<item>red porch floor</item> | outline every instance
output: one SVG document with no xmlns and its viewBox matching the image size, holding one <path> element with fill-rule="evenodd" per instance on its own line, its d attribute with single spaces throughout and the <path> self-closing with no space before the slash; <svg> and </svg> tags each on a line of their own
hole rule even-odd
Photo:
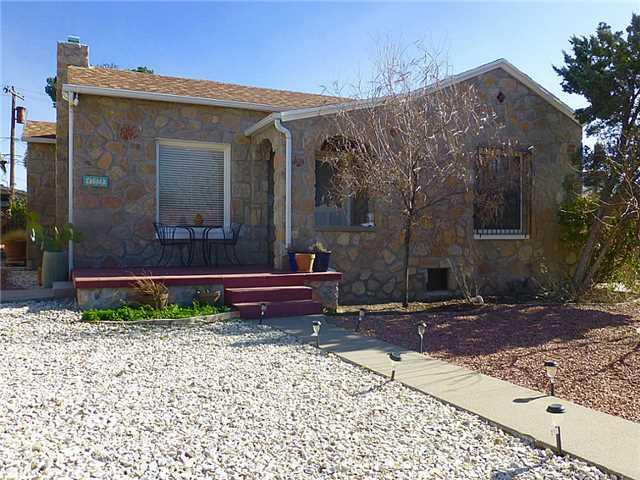
<svg viewBox="0 0 640 480">
<path fill-rule="evenodd" d="M 223 285 L 224 291 L 225 303 L 239 310 L 243 318 L 255 318 L 259 316 L 261 303 L 267 303 L 267 316 L 278 316 L 299 315 L 322 312 L 322 305 L 312 299 L 312 288 L 308 286 L 308 282 L 327 281 L 340 281 L 343 275 L 339 272 L 314 272 L 304 273 L 277 270 L 266 266 L 255 266 L 246 266 L 215 268 L 211 267 L 146 267 L 87 269 L 75 269 L 72 276 L 74 287 L 78 289 L 89 289 L 133 287 L 136 279 L 142 276 L 163 282 L 166 286 L 213 285 Z"/>
</svg>

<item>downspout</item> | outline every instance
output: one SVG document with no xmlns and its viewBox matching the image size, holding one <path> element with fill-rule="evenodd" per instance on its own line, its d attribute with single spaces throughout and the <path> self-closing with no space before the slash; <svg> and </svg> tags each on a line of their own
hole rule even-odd
<svg viewBox="0 0 640 480">
<path fill-rule="evenodd" d="M 67 92 L 67 98 L 69 109 L 69 120 L 68 157 L 68 223 L 72 224 L 74 220 L 73 209 L 74 181 L 74 174 L 73 170 L 74 164 L 74 143 L 73 139 L 74 129 L 74 108 L 78 103 L 78 98 L 76 93 L 72 92 Z M 69 275 L 71 276 L 74 265 L 74 244 L 72 240 L 69 240 L 68 247 L 68 265 Z"/>
<path fill-rule="evenodd" d="M 280 119 L 276 118 L 274 121 L 274 125 L 277 131 L 285 135 L 285 182 L 286 186 L 285 197 L 285 239 L 286 249 L 291 246 L 292 235 L 291 224 L 292 208 L 291 210 L 292 198 L 292 138 L 290 130 L 284 127 Z"/>
</svg>

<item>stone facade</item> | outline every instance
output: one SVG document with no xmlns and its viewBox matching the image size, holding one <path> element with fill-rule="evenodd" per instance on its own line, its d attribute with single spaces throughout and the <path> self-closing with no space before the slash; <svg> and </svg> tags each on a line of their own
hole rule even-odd
<svg viewBox="0 0 640 480">
<path fill-rule="evenodd" d="M 154 264 L 159 258 L 159 246 L 152 226 L 156 219 L 156 139 L 171 139 L 222 143 L 231 145 L 231 222 L 244 224 L 237 250 L 242 263 L 265 264 L 267 259 L 266 227 L 264 219 L 266 215 L 265 182 L 266 161 L 254 155 L 248 138 L 242 134 L 244 129 L 261 119 L 265 114 L 242 110 L 84 95 L 75 109 L 74 152 L 74 223 L 85 236 L 84 241 L 76 246 L 75 264 L 79 267 L 129 266 Z M 81 182 L 84 175 L 109 176 L 109 188 L 84 187 Z"/>
<path fill-rule="evenodd" d="M 76 297 L 78 305 L 83 309 L 117 308 L 123 305 L 131 304 L 137 302 L 137 293 L 134 288 L 126 287 L 108 287 L 106 288 L 78 288 L 76 291 Z M 223 305 L 224 299 L 224 289 L 223 285 L 217 285 L 190 286 L 169 286 L 169 303 L 187 306 L 191 306 L 197 297 L 196 290 L 201 290 L 208 289 L 213 292 L 220 292 L 220 298 L 219 303 Z"/>
<path fill-rule="evenodd" d="M 74 222 L 86 239 L 75 247 L 75 266 L 94 267 L 153 265 L 159 257 L 159 248 L 152 228 L 156 217 L 156 140 L 169 139 L 223 143 L 231 146 L 231 222 L 245 224 L 238 247 L 239 255 L 244 263 L 269 264 L 286 269 L 285 194 L 286 187 L 285 136 L 270 125 L 249 138 L 244 136 L 244 130 L 266 116 L 267 112 L 89 95 L 82 94 L 74 111 Z M 451 263 L 472 267 L 470 274 L 485 294 L 522 287 L 544 267 L 553 277 L 568 273 L 574 261 L 560 246 L 556 213 L 563 196 L 562 182 L 571 171 L 569 159 L 581 142 L 581 127 L 536 93 L 499 68 L 471 80 L 488 103 L 492 104 L 507 126 L 505 135 L 534 148 L 534 180 L 531 229 L 527 240 L 475 240 L 473 233 L 473 194 L 454 198 L 432 213 L 428 223 L 415 231 L 410 271 L 412 297 L 426 300 L 434 294 L 426 287 L 433 269 L 448 269 Z M 332 267 L 344 273 L 339 295 L 341 303 L 397 300 L 401 299 L 403 242 L 396 205 L 380 201 L 372 202 L 376 227 L 320 227 L 315 225 L 315 159 L 324 139 L 336 134 L 328 117 L 316 117 L 287 122 L 285 126 L 292 132 L 292 244 L 307 246 L 320 239 L 332 250 Z M 63 224 L 67 217 L 68 103 L 61 99 L 60 88 L 66 75 L 66 65 L 88 65 L 88 50 L 83 46 L 61 43 L 58 48 L 58 104 L 56 180 L 56 220 Z M 314 288 L 314 296 L 327 305 L 337 304 L 337 289 L 332 285 Z M 83 187 L 82 178 L 86 175 L 109 176 L 109 188 Z M 451 271 L 446 279 L 446 290 L 458 289 Z"/>
<path fill-rule="evenodd" d="M 85 67 L 89 66 L 89 46 L 72 43 L 61 42 L 57 44 L 56 117 L 56 160 L 55 164 L 56 186 L 55 198 L 56 210 L 56 224 L 60 226 L 68 223 L 68 152 L 69 130 L 69 103 L 63 99 L 62 86 L 68 81 L 68 65 Z"/>
<path fill-rule="evenodd" d="M 27 147 L 27 208 L 39 214 L 44 225 L 55 224 L 56 213 L 55 194 L 56 190 L 55 165 L 56 145 L 49 143 L 29 143 Z M 41 264 L 41 253 L 32 242 L 28 242 L 28 250 L 27 255 L 30 265 L 36 267 Z"/>
<path fill-rule="evenodd" d="M 331 311 L 335 311 L 337 309 L 339 301 L 339 283 L 336 281 L 307 281 L 306 286 L 312 287 L 312 299 L 317 302 L 321 303 L 324 307 Z"/>
<path fill-rule="evenodd" d="M 497 69 L 472 80 L 483 99 L 494 107 L 506 126 L 505 136 L 519 140 L 521 145 L 534 145 L 534 181 L 530 238 L 521 240 L 477 240 L 473 234 L 473 194 L 453 198 L 434 212 L 427 225 L 416 229 L 410 266 L 411 295 L 415 299 L 429 299 L 433 294 L 426 288 L 430 269 L 450 267 L 449 261 L 466 269 L 484 294 L 511 291 L 517 288 L 530 286 L 532 278 L 544 268 L 554 277 L 568 273 L 575 259 L 562 250 L 556 216 L 563 197 L 563 180 L 571 172 L 570 157 L 581 142 L 581 127 L 537 94 L 502 70 Z M 332 129 L 333 123 L 323 116 L 287 123 L 293 138 L 293 238 L 299 245 L 308 245 L 319 239 L 332 251 L 332 267 L 344 273 L 340 289 L 340 301 L 344 303 L 363 303 L 401 299 L 403 242 L 401 224 L 394 205 L 377 201 L 373 207 L 376 227 L 316 227 L 314 217 L 315 165 L 316 155 L 324 140 L 335 133 Z M 457 288 L 453 272 L 449 272 L 447 282 L 449 291 Z M 504 102 L 497 102 L 498 92 L 503 92 Z"/>
</svg>

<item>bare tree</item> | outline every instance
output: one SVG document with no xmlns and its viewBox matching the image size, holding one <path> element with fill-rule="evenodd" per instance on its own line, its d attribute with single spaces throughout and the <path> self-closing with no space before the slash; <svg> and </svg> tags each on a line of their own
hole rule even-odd
<svg viewBox="0 0 640 480">
<path fill-rule="evenodd" d="M 393 204 L 402 218 L 401 234 L 403 238 L 404 251 L 403 268 L 404 279 L 403 304 L 407 307 L 409 300 L 409 268 L 414 230 L 418 225 L 424 226 L 434 209 L 455 197 L 467 194 L 474 180 L 474 166 L 478 159 L 477 148 L 479 144 L 498 145 L 497 134 L 500 129 L 495 113 L 480 98 L 475 88 L 469 83 L 455 82 L 445 74 L 446 70 L 438 55 L 418 46 L 416 55 L 409 55 L 409 50 L 387 42 L 379 50 L 373 78 L 366 89 L 358 87 L 351 106 L 340 111 L 334 118 L 337 135 L 333 140 L 333 148 L 322 157 L 333 169 L 333 189 L 339 198 L 362 195 Z M 499 204 L 499 193 L 487 194 L 486 203 Z M 495 212 L 495 207 L 486 210 Z"/>
</svg>

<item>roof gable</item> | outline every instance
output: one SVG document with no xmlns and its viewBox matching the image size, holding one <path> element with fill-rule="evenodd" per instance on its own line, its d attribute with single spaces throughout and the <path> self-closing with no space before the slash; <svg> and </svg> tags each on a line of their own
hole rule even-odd
<svg viewBox="0 0 640 480">
<path fill-rule="evenodd" d="M 576 123 L 581 126 L 580 122 L 575 118 L 574 110 L 545 88 L 505 59 L 500 59 L 449 77 L 437 86 L 425 87 L 425 93 L 427 93 L 466 81 L 490 72 L 497 69 L 501 69 L 526 86 Z M 341 110 L 364 108 L 381 103 L 385 98 L 353 100 L 333 105 L 296 109 L 273 113 L 245 130 L 245 135 L 252 135 L 271 123 L 276 117 L 283 121 L 290 121 L 313 117 L 333 114 Z"/>
</svg>

